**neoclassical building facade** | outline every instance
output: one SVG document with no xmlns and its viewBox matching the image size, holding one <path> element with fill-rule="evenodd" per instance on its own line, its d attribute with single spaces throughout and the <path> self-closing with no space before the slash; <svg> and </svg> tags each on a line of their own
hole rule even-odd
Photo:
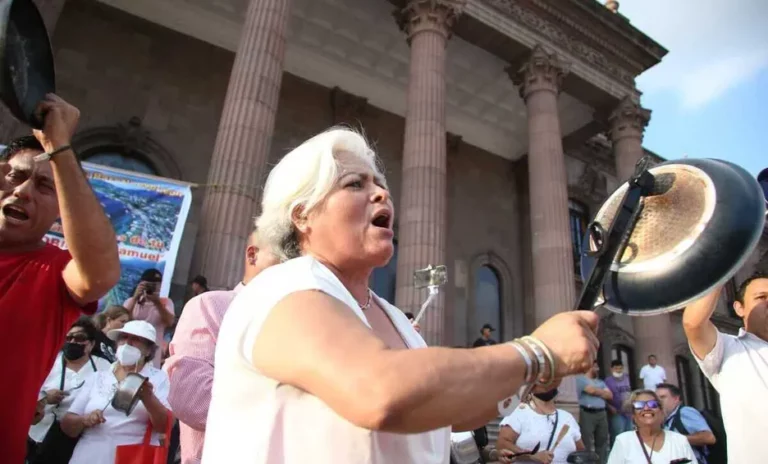
<svg viewBox="0 0 768 464">
<path fill-rule="evenodd" d="M 383 160 L 397 211 L 397 252 L 390 265 L 375 272 L 371 286 L 406 312 L 416 310 L 427 295 L 413 287 L 412 272 L 431 264 L 446 264 L 450 280 L 421 325 L 429 344 L 469 346 L 485 322 L 496 326 L 496 337 L 505 341 L 529 332 L 557 312 L 571 309 L 580 290 L 577 256 L 585 226 L 607 195 L 628 178 L 641 156 L 659 157 L 643 149 L 642 137 L 652 113 L 641 106 L 634 78 L 659 62 L 668 51 L 633 26 L 612 1 L 575 0 L 37 0 L 51 33 L 57 68 L 58 93 L 82 109 L 81 129 L 75 143 L 86 160 L 195 183 L 194 201 L 176 268 L 172 297 L 181 304 L 189 277 L 202 272 L 214 288 L 231 287 L 240 279 L 242 250 L 258 210 L 261 184 L 278 157 L 311 136 L 339 123 L 363 130 Z M 693 405 L 717 409 L 717 396 L 699 373 L 682 336 L 679 313 L 647 318 L 605 317 L 601 329 L 603 367 L 615 358 L 623 359 L 636 375 L 648 354 L 655 353 Z M 739 326 L 726 307 L 734 291 L 732 282 L 717 316 L 718 324 L 730 332 Z M 0 115 L 0 142 L 25 131 L 6 114 Z M 738 278 L 766 262 L 767 237 Z M 561 397 L 568 404 L 576 399 L 568 385 Z"/>
</svg>

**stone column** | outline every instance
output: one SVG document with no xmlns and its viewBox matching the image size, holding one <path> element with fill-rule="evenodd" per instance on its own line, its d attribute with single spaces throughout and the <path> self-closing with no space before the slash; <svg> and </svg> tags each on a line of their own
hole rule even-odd
<svg viewBox="0 0 768 464">
<path fill-rule="evenodd" d="M 427 295 L 427 291 L 413 289 L 413 271 L 431 265 L 445 264 L 446 208 L 446 139 L 445 116 L 445 71 L 446 47 L 451 28 L 462 10 L 464 0 L 409 0 L 403 9 L 395 13 L 399 26 L 407 35 L 411 50 L 403 158 L 402 189 L 399 215 L 399 241 L 396 300 L 397 306 L 404 311 L 417 312 Z M 442 344 L 445 335 L 444 318 L 444 300 L 442 294 L 421 319 L 422 334 L 429 345 Z"/>
<path fill-rule="evenodd" d="M 19 136 L 31 134 L 31 129 L 27 126 L 17 120 L 3 104 L 0 104 L 0 144 L 6 143 Z M 52 40 L 55 28 L 61 13 L 67 0 L 33 0 L 43 18 L 49 36 Z"/>
<path fill-rule="evenodd" d="M 572 308 L 575 303 L 575 288 L 568 204 L 568 189 L 558 110 L 558 97 L 561 81 L 567 71 L 556 55 L 548 53 L 538 44 L 532 51 L 529 59 L 518 69 L 509 69 L 514 83 L 520 88 L 520 95 L 524 99 L 528 112 L 528 129 L 529 143 L 528 160 L 531 218 L 535 319 L 537 326 L 555 314 Z"/>
<path fill-rule="evenodd" d="M 526 105 L 528 114 L 528 158 L 531 235 L 535 320 L 537 326 L 557 313 L 572 309 L 575 303 L 575 278 L 573 264 L 568 205 L 568 188 L 558 109 L 558 98 L 562 80 L 567 72 L 566 68 L 556 55 L 548 53 L 538 44 L 523 65 L 508 70 Z M 572 413 L 577 413 L 575 384 L 573 378 L 566 378 L 560 388 L 559 402 Z"/>
<path fill-rule="evenodd" d="M 643 135 L 645 128 L 650 121 L 651 111 L 643 108 L 633 99 L 628 96 L 621 100 L 609 117 L 609 128 L 615 159 L 617 175 L 620 182 L 625 182 L 632 176 L 636 164 L 644 155 L 642 144 Z M 633 318 L 633 324 L 635 340 L 635 360 L 638 369 L 647 363 L 647 359 L 650 354 L 655 354 L 659 364 L 665 368 L 669 382 L 678 383 L 673 342 L 673 333 L 671 320 L 669 315 L 657 315 L 655 316 Z"/>
<path fill-rule="evenodd" d="M 290 13 L 290 0 L 251 0 L 246 15 L 223 109 L 209 172 L 198 238 L 192 270 L 206 276 L 212 288 L 232 288 L 242 277 L 243 255 L 247 237 L 254 227 L 254 218 L 257 213 L 261 187 L 267 173 L 267 163 L 275 122 L 284 63 L 286 35 Z"/>
</svg>

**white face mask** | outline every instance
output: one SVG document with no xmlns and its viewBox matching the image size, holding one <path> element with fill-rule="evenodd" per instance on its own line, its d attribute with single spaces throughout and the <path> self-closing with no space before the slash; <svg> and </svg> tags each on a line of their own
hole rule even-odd
<svg viewBox="0 0 768 464">
<path fill-rule="evenodd" d="M 624 374 L 623 375 L 623 371 L 622 373 L 613 372 L 612 375 L 616 378 L 622 378 Z"/>
<path fill-rule="evenodd" d="M 142 357 L 142 352 L 137 348 L 126 343 L 118 347 L 115 355 L 119 363 L 124 366 L 133 366 L 137 364 Z"/>
</svg>

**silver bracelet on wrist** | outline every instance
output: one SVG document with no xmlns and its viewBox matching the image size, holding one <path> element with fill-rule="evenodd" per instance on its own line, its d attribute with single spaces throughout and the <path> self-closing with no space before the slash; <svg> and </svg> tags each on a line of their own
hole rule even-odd
<svg viewBox="0 0 768 464">
<path fill-rule="evenodd" d="M 536 378 L 536 373 L 541 369 L 534 369 L 533 362 L 530 356 L 525 348 L 516 340 L 514 340 L 508 343 L 514 347 L 520 354 L 524 361 L 526 366 L 524 380 L 525 384 L 529 384 L 535 382 Z"/>
<path fill-rule="evenodd" d="M 526 343 L 529 348 L 531 349 L 539 360 L 541 366 L 547 365 L 549 369 L 549 379 L 538 378 L 536 384 L 540 386 L 547 387 L 552 385 L 556 379 L 555 372 L 556 368 L 554 358 L 550 350 L 539 340 L 534 337 L 526 336 L 521 339 L 521 341 Z"/>
</svg>

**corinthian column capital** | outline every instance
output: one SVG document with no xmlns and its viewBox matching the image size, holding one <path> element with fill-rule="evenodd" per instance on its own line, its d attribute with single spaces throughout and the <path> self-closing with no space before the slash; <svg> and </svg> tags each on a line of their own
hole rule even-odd
<svg viewBox="0 0 768 464">
<path fill-rule="evenodd" d="M 525 99 L 532 93 L 541 90 L 546 90 L 556 93 L 560 92 L 562 81 L 569 71 L 567 65 L 559 59 L 555 53 L 548 53 L 542 46 L 537 44 L 532 50 L 528 58 L 520 65 L 507 67 L 507 72 L 515 85 L 519 88 L 520 96 Z"/>
<path fill-rule="evenodd" d="M 458 18 L 462 13 L 466 0 L 408 0 L 406 6 L 394 13 L 395 18 L 400 29 L 405 32 L 409 43 L 416 34 L 425 31 L 431 31 L 436 32 L 444 36 L 446 40 L 450 38 L 452 28 Z"/>
<path fill-rule="evenodd" d="M 652 111 L 641 107 L 638 102 L 629 96 L 625 96 L 608 117 L 610 137 L 613 143 L 625 137 L 632 137 L 642 139 L 644 131 L 650 120 Z"/>
</svg>

